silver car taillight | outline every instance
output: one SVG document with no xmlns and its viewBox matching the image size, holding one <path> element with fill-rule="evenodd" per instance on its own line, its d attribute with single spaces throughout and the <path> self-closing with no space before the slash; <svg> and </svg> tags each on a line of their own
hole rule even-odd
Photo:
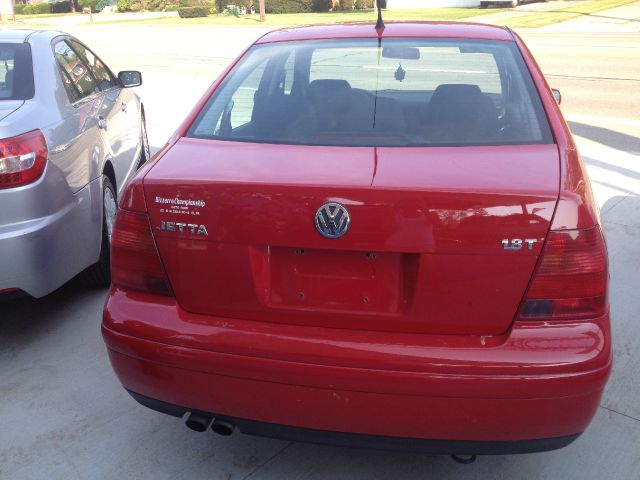
<svg viewBox="0 0 640 480">
<path fill-rule="evenodd" d="M 40 130 L 34 130 L 18 136 L 5 139 L 0 139 L 0 189 L 6 189 L 25 185 L 33 182 L 39 179 L 44 171 L 46 164 L 48 153 L 45 138 Z"/>
</svg>

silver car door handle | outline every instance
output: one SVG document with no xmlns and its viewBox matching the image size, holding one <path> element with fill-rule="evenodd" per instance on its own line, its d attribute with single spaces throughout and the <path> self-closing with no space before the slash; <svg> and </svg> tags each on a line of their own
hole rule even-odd
<svg viewBox="0 0 640 480">
<path fill-rule="evenodd" d="M 127 111 L 127 107 L 126 103 L 122 102 L 121 105 L 121 109 L 124 113 L 125 112 Z"/>
<path fill-rule="evenodd" d="M 98 128 L 106 130 L 107 128 L 107 124 L 106 120 L 102 117 L 98 117 L 98 119 L 97 124 Z"/>
</svg>

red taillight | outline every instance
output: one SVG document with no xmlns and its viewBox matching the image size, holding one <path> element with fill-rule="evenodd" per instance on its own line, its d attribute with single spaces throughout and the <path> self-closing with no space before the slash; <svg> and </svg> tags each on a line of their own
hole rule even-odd
<svg viewBox="0 0 640 480">
<path fill-rule="evenodd" d="M 159 256 L 153 237 L 147 213 L 136 213 L 120 209 L 117 214 L 112 236 L 111 259 L 111 272 L 112 284 L 118 287 L 162 295 L 172 295 L 172 291 Z"/>
<path fill-rule="evenodd" d="M 608 279 L 606 250 L 601 231 L 597 226 L 589 229 L 558 231 L 551 231 L 545 244 L 539 264 L 528 290 L 519 315 L 519 320 L 567 320 L 595 318 L 607 312 L 607 289 Z"/>
<path fill-rule="evenodd" d="M 33 182 L 40 178 L 45 168 L 48 153 L 45 138 L 39 130 L 35 130 L 19 136 L 6 139 L 0 139 L 0 189 L 12 188 L 28 184 Z"/>
</svg>

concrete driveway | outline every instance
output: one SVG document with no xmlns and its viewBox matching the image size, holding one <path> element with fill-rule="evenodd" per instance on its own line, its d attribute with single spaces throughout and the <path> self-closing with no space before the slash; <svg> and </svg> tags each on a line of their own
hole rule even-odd
<svg viewBox="0 0 640 480">
<path fill-rule="evenodd" d="M 99 332 L 105 290 L 81 290 L 73 282 L 45 299 L 14 302 L 0 305 L 0 479 L 83 479 L 146 478 L 157 480 L 176 478 L 195 479 L 451 479 L 640 479 L 640 330 L 638 326 L 640 279 L 640 121 L 635 104 L 640 85 L 639 63 L 629 68 L 629 61 L 640 56 L 639 38 L 609 39 L 562 35 L 539 32 L 525 36 L 552 82 L 562 82 L 565 110 L 577 135 L 603 214 L 611 259 L 611 299 L 614 322 L 615 370 L 592 426 L 574 444 L 560 451 L 530 455 L 482 457 L 472 466 L 457 465 L 447 458 L 297 444 L 235 434 L 228 439 L 210 433 L 198 434 L 187 429 L 179 419 L 164 416 L 139 406 L 122 389 L 111 370 Z M 163 143 L 219 71 L 253 38 L 261 33 L 261 29 L 216 28 L 144 27 L 144 43 L 140 39 L 140 27 L 102 27 L 73 31 L 96 49 L 114 69 L 137 68 L 143 70 L 145 85 L 140 89 L 148 112 L 150 141 L 157 148 Z M 588 83 L 591 101 L 581 96 Z M 594 70 L 579 59 L 590 57 Z M 595 64 L 606 65 L 596 76 Z M 574 62 L 566 55 L 570 53 L 579 57 Z M 622 40 L 626 49 L 617 48 Z"/>
</svg>

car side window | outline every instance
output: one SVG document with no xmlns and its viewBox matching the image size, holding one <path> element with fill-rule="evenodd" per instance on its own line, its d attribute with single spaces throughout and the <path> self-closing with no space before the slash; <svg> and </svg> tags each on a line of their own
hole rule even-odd
<svg viewBox="0 0 640 480">
<path fill-rule="evenodd" d="M 89 96 L 100 91 L 91 73 L 86 65 L 66 41 L 60 41 L 54 45 L 54 55 L 60 67 L 64 85 L 67 92 L 72 103 Z"/>
<path fill-rule="evenodd" d="M 93 52 L 83 45 L 75 41 L 71 40 L 69 42 L 74 50 L 83 60 L 89 67 L 98 84 L 100 90 L 104 91 L 114 87 L 117 85 L 117 81 L 106 66 Z"/>
<path fill-rule="evenodd" d="M 232 128 L 236 128 L 240 126 L 245 125 L 251 122 L 253 111 L 254 99 L 261 83 L 267 63 L 266 60 L 263 65 L 254 70 L 245 80 L 233 96 L 232 100 L 234 103 L 233 113 L 230 117 Z"/>
<path fill-rule="evenodd" d="M 199 127 L 199 131 L 203 134 L 217 134 L 237 128 L 251 123 L 253 114 L 255 97 L 262 81 L 268 61 L 263 58 L 250 74 L 240 81 L 239 84 L 231 96 L 226 99 L 226 105 L 223 112 L 215 112 L 211 111 L 212 115 L 206 116 Z"/>
</svg>

